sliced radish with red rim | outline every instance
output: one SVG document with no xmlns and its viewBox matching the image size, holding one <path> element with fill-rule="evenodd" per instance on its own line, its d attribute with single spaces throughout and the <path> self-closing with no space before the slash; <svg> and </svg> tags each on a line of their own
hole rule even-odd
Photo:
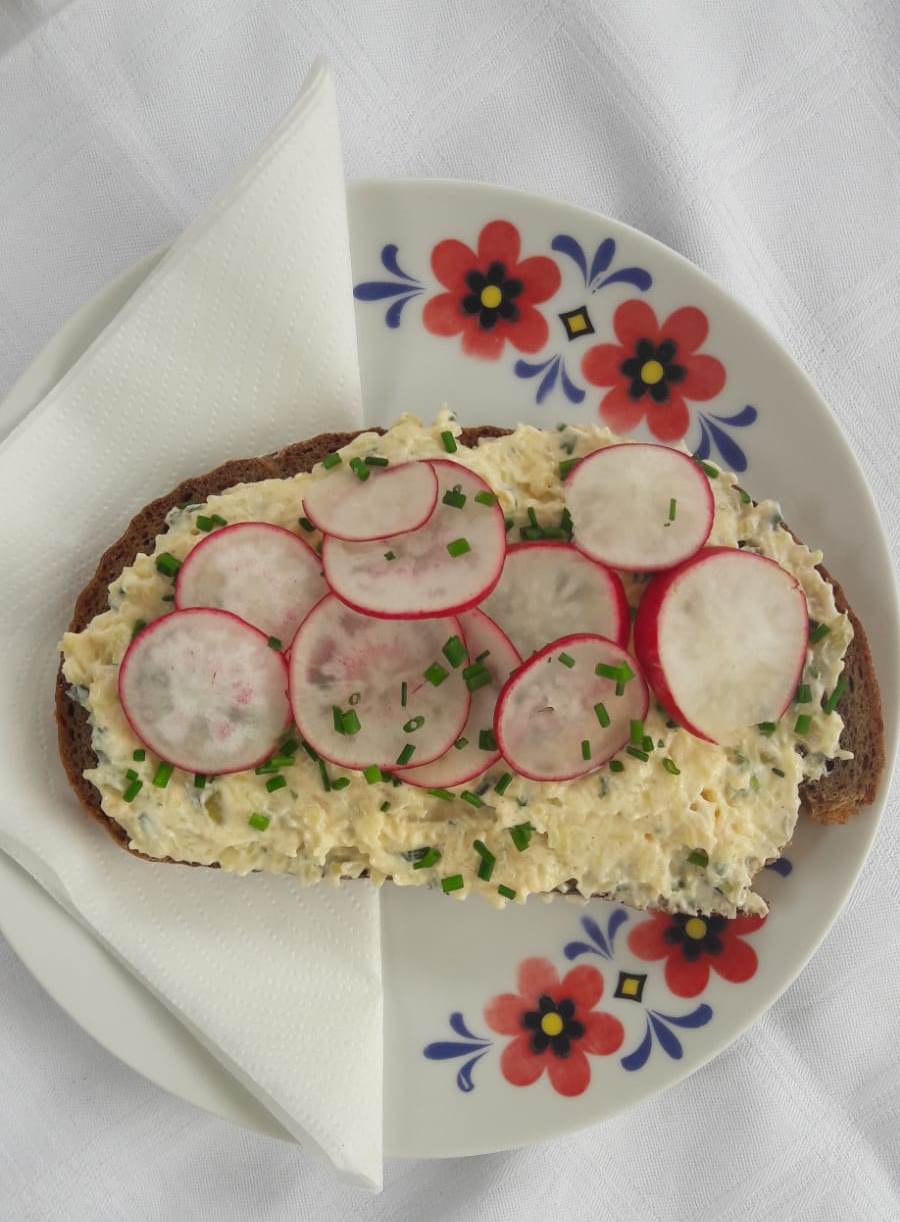
<svg viewBox="0 0 900 1222">
<path fill-rule="evenodd" d="M 459 621 L 451 616 L 414 623 L 366 616 L 345 605 L 333 595 L 327 595 L 311 612 L 295 635 L 289 656 L 290 694 L 295 722 L 308 743 L 325 758 L 344 767 L 360 769 L 372 765 L 391 770 L 429 762 L 444 754 L 459 736 L 469 713 L 470 694 L 462 675 L 463 666 L 452 667 L 443 649 L 454 636 L 464 645 Z"/>
<path fill-rule="evenodd" d="M 178 609 L 202 607 L 228 610 L 287 646 L 303 618 L 327 591 L 320 559 L 304 541 L 286 529 L 268 523 L 246 522 L 225 527 L 199 542 L 188 555 L 177 576 L 174 599 Z"/>
<path fill-rule="evenodd" d="M 253 768 L 269 756 L 289 721 L 286 666 L 281 654 L 270 647 L 264 634 L 229 612 L 199 608 L 172 612 L 149 625 L 132 641 L 121 663 L 118 680 L 119 697 L 126 717 L 139 740 L 160 758 L 186 770 L 210 776 Z"/>
<path fill-rule="evenodd" d="M 564 637 L 545 647 L 521 666 L 504 685 L 495 710 L 495 734 L 503 756 L 518 773 L 533 780 L 568 781 L 599 768 L 627 744 L 632 721 L 643 720 L 649 704 L 648 688 L 634 659 L 616 642 L 594 635 L 581 634 Z M 605 673 L 596 672 L 599 665 Z"/>
<path fill-rule="evenodd" d="M 430 463 L 418 461 L 390 467 L 364 466 L 360 469 L 368 474 L 362 480 L 353 472 L 343 467 L 328 473 L 313 483 L 303 498 L 304 513 L 317 528 L 327 534 L 346 541 L 367 541 L 386 538 L 420 528 L 430 517 L 437 502 L 438 480 Z"/>
<path fill-rule="evenodd" d="M 565 480 L 565 500 L 573 520 L 574 541 L 588 555 L 612 567 L 632 571 L 654 571 L 672 567 L 697 552 L 706 541 L 712 528 L 715 504 L 709 481 L 701 467 L 685 454 L 660 444 L 624 443 L 603 448 L 582 460 Z"/>
<path fill-rule="evenodd" d="M 673 718 L 698 737 L 714 742 L 729 742 L 738 731 L 761 723 L 777 721 L 791 702 L 803 669 L 808 639 L 808 610 L 805 595 L 796 578 L 768 558 L 733 548 L 708 548 L 675 569 L 654 578 L 645 590 L 635 623 L 635 650 L 657 697 Z"/>
<path fill-rule="evenodd" d="M 456 742 L 465 742 L 460 746 L 455 745 L 433 763 L 404 769 L 402 776 L 405 782 L 423 788 L 447 788 L 463 784 L 481 775 L 500 758 L 493 731 L 494 710 L 499 693 L 509 676 L 520 664 L 521 658 L 506 635 L 495 622 L 479 609 L 459 614 L 459 621 L 464 635 L 468 653 L 464 667 L 481 665 L 489 678 L 485 683 L 480 675 L 471 676 L 476 683 L 466 724 Z"/>
<path fill-rule="evenodd" d="M 524 659 L 562 635 L 589 633 L 610 638 L 623 645 L 627 642 L 630 626 L 628 605 L 622 583 L 618 575 L 569 544 L 553 541 L 537 541 L 509 546 L 500 580 L 481 608 L 501 626 Z"/>
<path fill-rule="evenodd" d="M 328 585 L 346 604 L 368 615 L 396 618 L 424 618 L 460 612 L 478 604 L 497 584 L 506 550 L 504 517 L 488 485 L 470 470 L 448 460 L 430 460 L 439 484 L 438 502 L 429 520 L 419 529 L 381 541 L 350 543 L 327 535 L 323 549 L 323 562 Z"/>
</svg>

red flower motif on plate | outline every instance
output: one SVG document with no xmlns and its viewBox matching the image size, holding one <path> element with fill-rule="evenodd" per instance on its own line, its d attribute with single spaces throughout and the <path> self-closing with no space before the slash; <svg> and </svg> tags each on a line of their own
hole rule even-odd
<svg viewBox="0 0 900 1222">
<path fill-rule="evenodd" d="M 520 235 L 516 226 L 505 220 L 495 220 L 485 225 L 479 235 L 477 252 L 456 239 L 444 239 L 432 249 L 431 264 L 434 274 L 447 291 L 429 299 L 424 307 L 423 322 L 428 331 L 439 336 L 462 335 L 462 347 L 466 354 L 491 359 L 499 358 L 507 340 L 520 351 L 530 353 L 538 352 L 548 340 L 548 323 L 535 305 L 552 297 L 560 286 L 560 272 L 552 259 L 542 256 L 533 256 L 520 261 Z"/>
<path fill-rule="evenodd" d="M 528 1086 L 538 1080 L 546 1069 L 553 1089 L 565 1096 L 578 1096 L 590 1083 L 591 1071 L 587 1055 L 609 1055 L 618 1050 L 624 1039 L 623 1025 L 612 1015 L 594 1009 L 603 994 L 603 976 L 591 966 L 579 966 L 569 971 L 561 981 L 552 964 L 544 958 L 528 958 L 520 964 L 518 972 L 518 994 L 504 994 L 494 997 L 484 1009 L 486 1023 L 497 1033 L 514 1037 L 506 1046 L 501 1058 L 501 1070 L 511 1085 Z"/>
<path fill-rule="evenodd" d="M 758 964 L 756 952 L 742 937 L 759 929 L 767 918 L 759 916 L 744 916 L 729 920 L 721 916 L 695 916 L 654 912 L 649 919 L 635 926 L 628 935 L 628 945 L 633 954 L 644 960 L 666 959 L 665 978 L 670 991 L 681 997 L 695 997 L 707 987 L 711 967 L 727 982 L 744 983 L 755 974 Z"/>
<path fill-rule="evenodd" d="M 691 420 L 686 401 L 706 401 L 718 395 L 726 382 L 725 368 L 717 358 L 697 351 L 707 338 L 709 327 L 706 315 L 699 308 L 687 306 L 677 309 L 659 324 L 651 306 L 642 300 L 629 300 L 617 307 L 612 324 L 619 343 L 595 345 L 586 352 L 581 369 L 587 381 L 599 387 L 611 387 L 600 402 L 600 414 L 616 433 L 630 433 L 646 415 L 649 429 L 658 440 L 670 443 L 681 439 L 687 431 Z"/>
</svg>

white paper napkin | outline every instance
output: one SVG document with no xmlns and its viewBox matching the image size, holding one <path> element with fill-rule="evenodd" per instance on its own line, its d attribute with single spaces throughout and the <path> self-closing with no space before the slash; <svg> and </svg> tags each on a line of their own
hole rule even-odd
<svg viewBox="0 0 900 1222">
<path fill-rule="evenodd" d="M 52 711 L 56 648 L 77 594 L 104 550 L 138 508 L 179 481 L 231 457 L 256 455 L 325 429 L 361 425 L 343 175 L 332 82 L 323 64 L 313 69 L 295 106 L 233 184 L 181 238 L 93 346 L 0 448 L 0 548 L 4 571 L 0 615 L 0 844 L 132 970 L 301 1143 L 327 1155 L 344 1176 L 374 1188 L 380 1186 L 382 1105 L 381 980 L 377 894 L 363 885 L 305 891 L 287 877 L 234 878 L 219 872 L 148 864 L 130 856 L 86 818 L 68 788 L 57 759 Z"/>
</svg>

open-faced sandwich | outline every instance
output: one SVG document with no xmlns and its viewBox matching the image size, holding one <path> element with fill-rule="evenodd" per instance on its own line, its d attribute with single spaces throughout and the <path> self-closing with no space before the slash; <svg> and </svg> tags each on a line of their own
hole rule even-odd
<svg viewBox="0 0 900 1222">
<path fill-rule="evenodd" d="M 755 503 L 728 473 L 668 447 L 626 442 L 597 427 L 461 429 L 447 412 L 430 429 L 406 415 L 388 431 L 322 436 L 267 457 L 231 463 L 180 486 L 142 511 L 103 557 L 63 640 L 57 707 L 62 759 L 82 804 L 127 848 L 150 859 L 292 874 L 304 882 L 359 878 L 480 893 L 494 903 L 557 891 L 608 896 L 632 905 L 702 913 L 764 912 L 753 876 L 790 841 L 800 809 L 823 823 L 841 823 L 874 797 L 884 757 L 878 690 L 864 631 L 815 553 L 789 533 L 773 500 Z"/>
</svg>

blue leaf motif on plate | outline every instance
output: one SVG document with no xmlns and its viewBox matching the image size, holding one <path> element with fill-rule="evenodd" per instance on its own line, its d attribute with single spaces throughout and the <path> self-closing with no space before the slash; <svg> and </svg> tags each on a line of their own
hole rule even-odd
<svg viewBox="0 0 900 1222">
<path fill-rule="evenodd" d="M 449 1018 L 449 1024 L 454 1033 L 463 1038 L 459 1041 L 438 1041 L 430 1043 L 423 1048 L 423 1055 L 429 1060 L 443 1060 L 459 1058 L 468 1058 L 457 1072 L 456 1081 L 458 1089 L 465 1093 L 471 1092 L 476 1087 L 471 1074 L 477 1064 L 493 1045 L 493 1041 L 476 1035 L 468 1027 L 461 1012 L 453 1012 Z"/>
<path fill-rule="evenodd" d="M 616 254 L 616 241 L 609 237 L 599 243 L 592 258 L 589 271 L 586 253 L 581 243 L 569 234 L 558 234 L 552 240 L 551 249 L 568 257 L 580 271 L 584 285 L 593 294 L 607 286 L 619 283 L 628 284 L 644 293 L 652 286 L 652 276 L 646 269 L 636 266 L 630 266 L 617 269 L 604 277 L 604 274 L 611 265 Z"/>
<path fill-rule="evenodd" d="M 543 403 L 555 387 L 558 379 L 566 398 L 573 404 L 580 404 L 585 397 L 585 390 L 574 383 L 568 375 L 563 356 L 555 355 L 540 363 L 534 363 L 519 359 L 514 366 L 514 372 L 519 378 L 530 379 L 542 375 L 538 384 L 535 399 L 538 404 Z"/>
<path fill-rule="evenodd" d="M 678 1060 L 683 1057 L 683 1047 L 681 1041 L 671 1029 L 673 1026 L 690 1029 L 696 1028 L 706 1025 L 713 1016 L 713 1009 L 706 1003 L 702 1003 L 692 1011 L 686 1014 L 673 1016 L 648 1009 L 644 1034 L 639 1044 L 632 1052 L 621 1058 L 620 1063 L 626 1071 L 633 1072 L 641 1068 L 647 1063 L 652 1051 L 654 1037 L 663 1051 L 672 1059 Z"/>
<path fill-rule="evenodd" d="M 394 299 L 385 312 L 385 323 L 391 330 L 399 327 L 405 306 L 414 298 L 423 294 L 425 290 L 423 284 L 402 269 L 398 261 L 398 247 L 390 242 L 382 248 L 380 259 L 383 267 L 395 279 L 364 281 L 354 286 L 353 295 L 357 300 L 371 302 Z"/>
<path fill-rule="evenodd" d="M 791 874 L 793 869 L 793 865 L 790 860 L 784 857 L 780 857 L 774 861 L 766 863 L 766 868 L 785 878 Z"/>
<path fill-rule="evenodd" d="M 589 915 L 582 916 L 580 924 L 592 942 L 571 941 L 564 948 L 564 955 L 571 961 L 583 954 L 593 954 L 612 960 L 616 936 L 620 928 L 629 918 L 629 913 L 625 908 L 619 907 L 612 912 L 607 922 L 605 933 L 597 922 Z"/>
<path fill-rule="evenodd" d="M 723 426 L 731 428 L 746 428 L 758 419 L 758 410 L 752 405 L 748 404 L 735 414 L 728 416 L 699 414 L 700 440 L 695 452 L 698 458 L 705 460 L 710 457 L 714 443 L 726 466 L 735 473 L 743 473 L 747 469 L 748 461 L 742 448 Z"/>
</svg>

